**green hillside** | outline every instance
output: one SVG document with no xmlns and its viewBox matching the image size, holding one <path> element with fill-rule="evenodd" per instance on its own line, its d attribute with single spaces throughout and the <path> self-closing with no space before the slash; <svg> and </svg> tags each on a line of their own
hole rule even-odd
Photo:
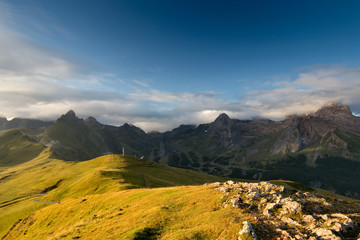
<svg viewBox="0 0 360 240">
<path fill-rule="evenodd" d="M 275 218 L 267 219 L 259 209 L 264 207 L 261 199 L 251 200 L 251 204 L 239 202 L 238 207 L 231 207 L 231 203 L 243 192 L 250 196 L 248 190 L 243 190 L 231 181 L 226 185 L 235 190 L 221 190 L 220 183 L 204 185 L 202 183 L 224 181 L 222 178 L 188 170 L 169 167 L 133 157 L 118 155 L 107 155 L 87 161 L 65 161 L 51 158 L 51 150 L 45 149 L 39 156 L 30 161 L 11 167 L 4 168 L 0 173 L 0 236 L 4 239 L 130 239 L 236 239 L 244 221 L 251 221 L 261 238 L 268 239 L 272 236 L 282 236 L 275 231 L 283 219 Z M 312 206 L 325 206 L 313 211 L 330 211 L 330 213 L 349 213 L 356 221 L 360 220 L 358 201 L 308 187 L 297 183 L 277 180 L 273 183 L 286 186 L 287 190 L 281 194 L 285 197 L 290 196 L 304 202 L 299 196 L 308 196 L 309 203 L 304 205 L 304 213 L 299 214 L 285 215 L 296 220 L 304 217 Z M 270 187 L 256 196 L 260 197 L 280 188 L 269 183 L 252 183 Z M 305 227 L 286 226 L 291 231 L 301 231 L 307 235 Z M 357 227 L 345 236 L 355 236 L 360 232 Z M 309 191 L 312 193 L 300 193 L 296 190 Z M 317 224 L 322 224 L 320 219 Z"/>
<path fill-rule="evenodd" d="M 281 236 L 276 230 L 281 220 L 273 219 L 271 224 L 256 208 L 247 207 L 252 205 L 246 204 L 242 207 L 236 207 L 226 206 L 238 191 L 225 193 L 216 188 L 217 184 L 197 186 L 184 186 L 147 189 L 132 189 L 116 192 L 110 192 L 102 194 L 90 195 L 67 199 L 58 204 L 52 204 L 33 213 L 14 224 L 11 230 L 6 233 L 3 239 L 126 239 L 130 240 L 151 239 L 173 240 L 182 239 L 237 239 L 239 230 L 245 220 L 253 223 L 258 235 L 262 239 L 274 239 Z M 358 201 L 323 192 L 322 196 L 326 197 L 326 199 L 313 196 L 308 201 L 314 201 L 315 207 L 323 206 L 322 202 L 331 201 L 331 207 L 326 210 L 322 210 L 323 216 L 331 216 L 326 212 L 334 213 L 339 212 L 354 213 L 359 214 Z M 312 205 L 305 205 L 304 212 L 293 214 L 287 214 L 285 218 L 298 220 L 311 213 L 307 211 Z M 304 228 L 291 225 L 283 225 L 288 232 L 297 229 L 304 234 L 308 231 Z M 359 229 L 354 227 L 354 230 L 346 232 L 347 239 L 352 239 L 359 234 Z M 310 189 L 304 186 L 291 182 L 276 182 L 283 185 Z M 294 194 L 294 190 L 290 187 L 286 195 Z M 259 203 L 252 201 L 254 205 Z M 316 189 L 311 189 L 313 193 Z"/>
<path fill-rule="evenodd" d="M 77 118 L 71 110 L 70 112 L 62 116 L 53 124 L 46 128 L 43 141 L 56 153 L 59 158 L 67 160 L 88 160 L 100 155 L 100 153 L 108 152 L 104 143 L 102 137 L 95 131 L 94 131 L 84 124 L 83 120 Z"/>
<path fill-rule="evenodd" d="M 211 182 L 223 180 L 222 178 L 187 170 L 168 167 L 144 160 L 141 160 L 134 157 L 115 155 L 107 155 L 92 160 L 80 162 L 63 161 L 51 158 L 51 153 L 49 149 L 45 149 L 37 158 L 22 164 L 4 169 L 0 173 L 0 233 L 4 233 L 14 222 L 51 203 L 33 202 L 37 199 L 46 202 L 60 202 L 66 199 L 93 194 L 100 194 L 136 188 L 149 188 L 182 185 L 201 184 L 207 182 Z"/>
<path fill-rule="evenodd" d="M 72 110 L 63 115 L 48 127 L 36 129 L 22 129 L 23 137 L 22 141 L 28 141 L 27 135 L 39 143 L 50 148 L 56 158 L 71 161 L 84 161 L 109 153 L 120 153 L 124 150 L 127 155 L 140 156 L 160 164 L 207 173 L 217 176 L 258 180 L 285 179 L 302 183 L 308 186 L 321 188 L 351 197 L 360 199 L 359 180 L 350 181 L 359 175 L 360 118 L 354 116 L 349 107 L 334 103 L 323 107 L 318 112 L 306 115 L 295 115 L 287 117 L 284 121 L 277 122 L 264 119 L 243 120 L 231 119 L 225 114 L 221 114 L 214 122 L 197 125 L 181 125 L 173 130 L 162 133 L 153 132 L 147 133 L 135 126 L 127 124 L 118 127 L 102 124 L 92 117 L 85 119 L 78 118 Z M 32 159 L 36 154 L 21 154 L 17 157 L 6 156 L 8 148 L 5 141 L 0 142 L 0 147 L 5 147 L 7 150 L 0 152 L 0 161 L 16 164 Z M 21 147 L 22 143 L 17 144 L 16 139 L 13 149 Z M 118 173 L 104 173 L 110 176 Z M 11 153 L 20 152 L 16 150 Z"/>
<path fill-rule="evenodd" d="M 241 227 L 241 221 L 250 218 L 250 214 L 245 215 L 238 211 L 234 211 L 230 208 L 224 209 L 216 209 L 220 202 L 221 192 L 203 186 L 148 189 L 142 189 L 87 196 L 65 200 L 60 204 L 55 204 L 37 211 L 34 215 L 29 216 L 27 224 L 22 227 L 28 232 L 21 231 L 8 235 L 6 239 L 129 239 L 158 239 L 161 235 L 161 239 L 212 239 L 222 233 L 222 239 L 232 239 L 231 236 L 235 236 Z M 235 223 L 229 225 L 230 221 Z"/>
<path fill-rule="evenodd" d="M 22 133 L 17 129 L 11 130 L 4 130 L 0 131 L 0 168 L 5 167 L 13 166 L 29 161 L 37 156 L 43 151 L 44 147 L 40 144 L 33 141 L 27 136 Z"/>
</svg>

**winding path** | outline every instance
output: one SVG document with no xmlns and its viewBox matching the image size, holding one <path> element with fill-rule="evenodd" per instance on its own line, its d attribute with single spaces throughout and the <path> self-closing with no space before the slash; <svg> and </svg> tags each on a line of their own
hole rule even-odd
<svg viewBox="0 0 360 240">
<path fill-rule="evenodd" d="M 60 201 L 41 201 L 40 199 L 36 199 L 32 201 L 35 201 L 33 202 L 42 203 L 56 203 L 60 204 Z"/>
<path fill-rule="evenodd" d="M 48 194 L 44 194 L 40 193 L 38 194 L 20 194 L 4 195 L 0 195 L 0 197 L 4 196 L 7 197 L 11 197 L 22 196 L 27 197 L 40 196 L 44 196 Z M 60 203 L 60 201 L 41 201 L 40 199 L 37 199 L 33 200 L 34 202 L 41 203 Z"/>
</svg>

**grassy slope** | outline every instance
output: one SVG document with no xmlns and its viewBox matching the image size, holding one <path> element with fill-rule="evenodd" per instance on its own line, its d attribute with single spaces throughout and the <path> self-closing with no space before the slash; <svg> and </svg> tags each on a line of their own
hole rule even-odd
<svg viewBox="0 0 360 240">
<path fill-rule="evenodd" d="M 63 116 L 45 130 L 45 139 L 50 140 L 55 140 L 60 142 L 63 146 L 62 148 L 56 147 L 54 149 L 58 156 L 66 160 L 88 160 L 93 158 L 101 153 L 107 152 L 103 144 L 102 138 L 99 134 L 92 130 L 81 120 L 77 118 L 73 118 L 65 116 Z"/>
<path fill-rule="evenodd" d="M 167 186 L 200 184 L 206 182 L 223 181 L 221 178 L 187 170 L 158 165 L 152 162 L 118 155 L 107 155 L 89 161 L 79 162 L 68 162 L 50 158 L 50 152 L 48 148 L 33 160 L 0 172 L 0 231 L 0 235 L 6 239 L 164 239 L 234 239 L 245 220 L 255 220 L 251 212 L 232 208 L 224 208 L 218 207 L 227 199 L 222 197 L 223 193 L 214 189 L 210 186 L 182 186 L 162 188 Z M 274 183 L 314 192 L 319 191 L 299 184 L 287 181 L 274 181 Z M 42 203 L 34 202 L 35 198 L 45 201 L 60 201 L 60 203 Z M 347 199 L 350 205 L 354 204 L 352 199 Z M 329 193 L 331 197 L 343 198 Z M 14 231 L 7 231 L 14 225 Z M 35 195 L 40 193 L 46 193 L 46 195 Z M 23 220 L 16 223 L 19 219 Z"/>
<path fill-rule="evenodd" d="M 250 219 L 250 215 L 244 213 L 239 210 L 230 208 L 218 208 L 221 203 L 221 192 L 214 190 L 207 186 L 190 186 L 182 187 L 131 190 L 105 194 L 88 196 L 67 200 L 59 204 L 55 204 L 40 210 L 28 218 L 27 222 L 18 231 L 14 231 L 12 235 L 7 235 L 8 239 L 74 239 L 78 237 L 82 239 L 154 239 L 156 235 L 160 239 L 216 239 L 232 239 L 241 227 L 242 221 Z"/>
<path fill-rule="evenodd" d="M 0 168 L 12 166 L 23 163 L 32 159 L 39 155 L 44 148 L 41 144 L 36 143 L 32 141 L 18 130 L 14 129 L 15 130 L 6 130 L 0 131 Z"/>
<path fill-rule="evenodd" d="M 159 165 L 151 162 L 130 157 L 123 157 L 119 155 L 109 155 L 100 157 L 92 160 L 81 162 L 68 162 L 50 158 L 50 152 L 47 148 L 36 158 L 26 163 L 9 168 L 0 172 L 0 236 L 16 221 L 49 204 L 33 202 L 36 198 L 45 201 L 62 201 L 65 199 L 94 194 L 99 194 L 135 188 L 172 186 L 179 185 L 199 184 L 209 182 L 219 181 L 223 179 L 221 178 L 187 170 L 173 168 Z"/>
<path fill-rule="evenodd" d="M 253 212 L 230 207 L 226 208 L 221 207 L 222 203 L 229 197 L 224 197 L 222 192 L 213 189 L 211 185 L 203 186 L 187 186 L 149 189 L 133 189 L 117 192 L 85 196 L 69 199 L 42 209 L 36 212 L 14 227 L 15 231 L 13 231 L 4 239 L 130 239 L 136 240 L 143 239 L 161 239 L 165 240 L 188 239 L 236 239 L 244 221 L 250 221 L 254 223 L 256 228 L 264 230 L 267 226 L 258 225 Z M 292 187 L 297 183 L 286 181 L 276 181 L 276 183 Z M 345 198 L 347 207 L 354 206 L 355 200 Z M 340 199 L 337 195 L 332 194 L 328 197 Z M 271 227 L 266 230 L 271 235 Z"/>
</svg>

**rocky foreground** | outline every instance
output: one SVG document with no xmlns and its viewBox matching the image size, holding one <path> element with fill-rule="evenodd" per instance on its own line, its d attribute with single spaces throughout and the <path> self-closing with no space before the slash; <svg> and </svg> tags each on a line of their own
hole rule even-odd
<svg viewBox="0 0 360 240">
<path fill-rule="evenodd" d="M 347 202 L 341 198 L 331 197 L 324 198 L 312 193 L 299 191 L 282 186 L 275 185 L 268 182 L 252 183 L 228 181 L 224 183 L 213 183 L 212 186 L 218 190 L 224 192 L 222 199 L 222 207 L 228 207 L 239 208 L 254 215 L 254 222 L 247 221 L 243 222 L 243 229 L 240 230 L 238 240 L 258 239 L 319 239 L 330 240 L 353 239 L 360 239 L 360 226 L 358 223 L 360 216 L 358 203 L 353 203 Z"/>
</svg>

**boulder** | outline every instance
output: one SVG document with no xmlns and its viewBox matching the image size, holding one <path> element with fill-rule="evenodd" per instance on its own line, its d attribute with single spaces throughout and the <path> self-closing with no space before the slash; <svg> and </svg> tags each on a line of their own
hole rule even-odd
<svg viewBox="0 0 360 240">
<path fill-rule="evenodd" d="M 341 238 L 335 235 L 330 229 L 322 228 L 316 228 L 311 232 L 318 237 L 323 240 L 341 240 Z"/>
<path fill-rule="evenodd" d="M 311 215 L 304 215 L 303 218 L 303 222 L 307 223 L 307 224 L 315 222 L 317 220 Z"/>
<path fill-rule="evenodd" d="M 258 239 L 254 229 L 250 222 L 246 221 L 243 222 L 243 227 L 239 232 L 239 236 L 238 240 L 248 240 L 250 236 L 252 240 L 256 240 Z"/>
<path fill-rule="evenodd" d="M 282 199 L 280 202 L 282 205 L 282 211 L 281 213 L 282 215 L 287 214 L 294 214 L 298 213 L 302 211 L 302 205 L 296 201 L 295 201 L 291 198 L 284 198 L 286 199 Z"/>
</svg>

